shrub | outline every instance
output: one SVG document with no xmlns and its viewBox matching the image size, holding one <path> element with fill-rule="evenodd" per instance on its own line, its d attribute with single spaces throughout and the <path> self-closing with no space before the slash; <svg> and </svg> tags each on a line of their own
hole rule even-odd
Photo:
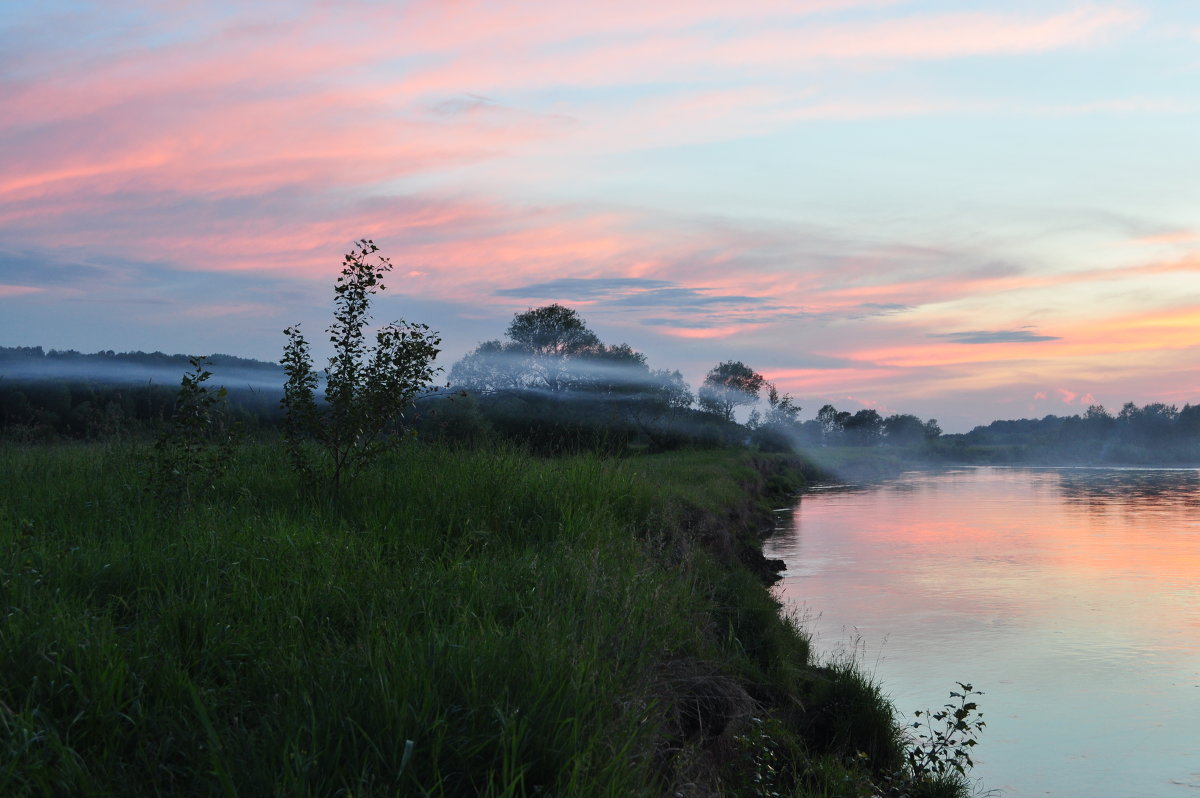
<svg viewBox="0 0 1200 798">
<path fill-rule="evenodd" d="M 169 423 L 159 436 L 155 445 L 151 484 L 155 493 L 161 498 L 188 502 L 199 491 L 210 490 L 226 469 L 237 437 L 237 430 L 228 423 L 226 389 L 222 387 L 213 392 L 206 383 L 212 375 L 207 369 L 208 359 L 204 357 L 190 357 L 192 370 L 183 375 Z"/>
<path fill-rule="evenodd" d="M 949 696 L 957 702 L 945 704 L 942 710 L 933 713 L 928 710 L 914 712 L 916 719 L 910 724 L 916 733 L 908 748 L 907 757 L 913 779 L 919 781 L 956 774 L 963 777 L 974 764 L 970 751 L 978 742 L 978 735 L 986 725 L 972 696 L 978 696 L 983 694 L 974 690 L 972 684 L 957 683 L 963 692 L 951 691 Z"/>
</svg>

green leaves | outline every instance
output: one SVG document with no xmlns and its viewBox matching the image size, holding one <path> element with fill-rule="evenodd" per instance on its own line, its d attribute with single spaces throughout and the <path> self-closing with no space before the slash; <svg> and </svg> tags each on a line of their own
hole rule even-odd
<svg viewBox="0 0 1200 798">
<path fill-rule="evenodd" d="M 975 765 L 969 751 L 978 744 L 978 736 L 986 726 L 976 702 L 969 700 L 971 696 L 980 696 L 983 692 L 975 691 L 972 684 L 957 682 L 962 691 L 950 691 L 950 698 L 958 701 L 945 704 L 942 710 L 935 712 L 927 710 L 914 712 L 915 721 L 908 725 L 917 732 L 910 741 L 907 756 L 911 778 L 915 783 L 953 774 L 964 777 L 968 769 Z"/>
<path fill-rule="evenodd" d="M 441 337 L 424 324 L 397 321 L 378 330 L 373 348 L 366 345 L 364 331 L 370 320 L 370 296 L 385 289 L 381 281 L 392 266 L 388 259 L 379 256 L 373 264 L 368 259 L 379 250 L 371 239 L 361 239 L 344 258 L 341 276 L 336 279 L 334 322 L 326 329 L 335 350 L 325 371 L 325 403 L 319 406 L 314 396 L 319 379 L 313 368 L 309 346 L 295 325 L 284 331 L 288 339 L 281 362 L 288 377 L 282 404 L 286 414 L 285 431 L 294 466 L 304 480 L 324 482 L 329 491 L 336 494 L 344 480 L 353 478 L 384 449 L 403 425 L 404 413 L 440 370 L 431 366 L 439 351 Z M 317 443 L 315 453 L 309 443 Z"/>
<path fill-rule="evenodd" d="M 205 367 L 210 363 L 206 357 L 189 357 L 192 370 L 183 375 L 170 420 L 156 441 L 151 484 L 159 497 L 184 503 L 191 500 L 196 492 L 210 489 L 225 470 L 237 435 L 226 419 L 227 390 L 223 387 L 213 391 L 205 384 L 213 374 Z"/>
</svg>

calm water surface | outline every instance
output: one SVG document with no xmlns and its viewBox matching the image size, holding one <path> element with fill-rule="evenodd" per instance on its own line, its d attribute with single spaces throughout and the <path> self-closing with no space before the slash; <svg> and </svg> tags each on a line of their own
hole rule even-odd
<svg viewBox="0 0 1200 798">
<path fill-rule="evenodd" d="M 978 702 L 986 720 L 974 775 L 1005 796 L 1109 796 L 1120 798 L 1200 796 L 1200 471 L 1164 469 L 1031 469 L 975 468 L 935 473 L 914 472 L 878 486 L 829 488 L 808 493 L 769 544 L 767 553 L 789 564 L 778 592 L 805 620 L 821 652 L 856 652 L 868 672 L 874 672 L 901 712 L 942 705 L 957 681 L 970 682 L 986 693 Z"/>
</svg>

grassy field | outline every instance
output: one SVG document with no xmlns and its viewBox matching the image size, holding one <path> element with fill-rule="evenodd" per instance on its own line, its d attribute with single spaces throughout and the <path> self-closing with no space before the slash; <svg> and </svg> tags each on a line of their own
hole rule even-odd
<svg viewBox="0 0 1200 798">
<path fill-rule="evenodd" d="M 302 491 L 277 448 L 261 444 L 240 447 L 217 485 L 170 501 L 151 491 L 144 446 L 5 446 L 0 460 L 0 795 L 446 796 L 871 795 L 887 775 L 903 772 L 903 748 L 887 702 L 850 664 L 812 663 L 805 635 L 784 617 L 763 585 L 758 535 L 772 507 L 803 483 L 794 461 L 730 449 L 609 460 L 590 455 L 543 460 L 501 446 L 462 451 L 414 443 L 396 452 L 334 501 Z M 961 795 L 953 785 L 928 783 L 922 795 Z"/>
</svg>

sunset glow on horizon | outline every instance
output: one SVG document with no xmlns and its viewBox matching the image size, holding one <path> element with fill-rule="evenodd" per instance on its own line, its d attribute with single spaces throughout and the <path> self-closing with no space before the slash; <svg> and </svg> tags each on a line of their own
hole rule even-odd
<svg viewBox="0 0 1200 798">
<path fill-rule="evenodd" d="M 0 346 L 228 353 L 274 361 L 280 356 L 283 328 L 298 321 L 314 332 L 328 323 L 331 282 L 355 239 L 371 237 L 396 266 L 374 315 L 428 323 L 444 335 L 446 368 L 482 340 L 499 337 L 515 312 L 557 301 L 576 308 L 603 340 L 642 350 L 653 368 L 680 369 L 694 387 L 718 360 L 741 359 L 795 397 L 809 419 L 822 404 L 917 414 L 954 433 L 994 419 L 1082 413 L 1090 403 L 1200 402 L 1200 7 L 1163 0 L 1052 0 L 958 4 L 932 0 L 789 0 L 496 4 L 479 1 L 213 3 L 77 2 L 6 3 L 0 23 Z"/>
</svg>

